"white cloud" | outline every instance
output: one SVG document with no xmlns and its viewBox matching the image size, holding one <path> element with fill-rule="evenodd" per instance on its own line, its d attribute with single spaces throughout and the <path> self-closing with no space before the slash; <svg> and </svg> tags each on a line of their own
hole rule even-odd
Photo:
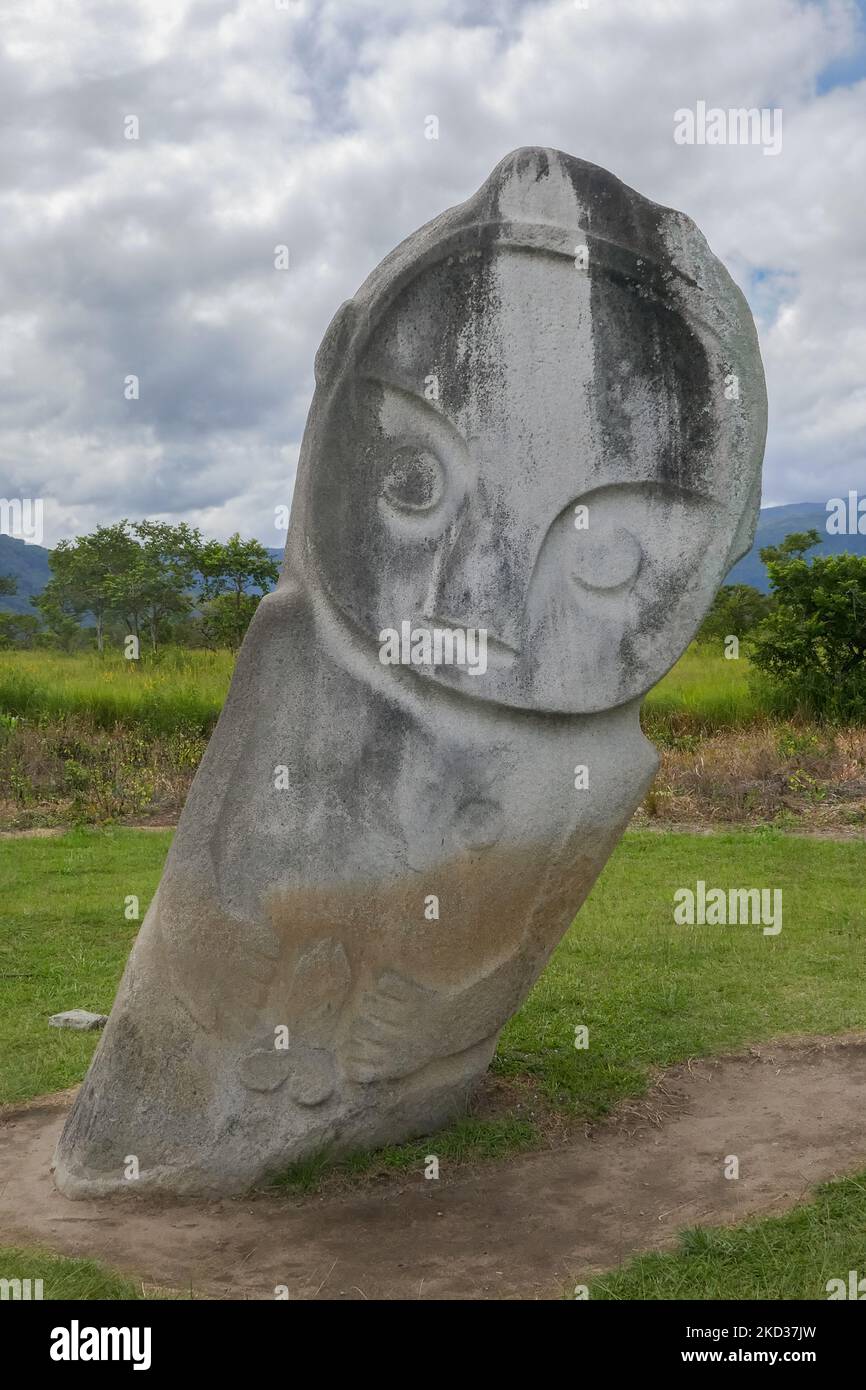
<svg viewBox="0 0 866 1390">
<path fill-rule="evenodd" d="M 288 495 L 312 384 L 312 359 L 330 316 L 388 250 L 421 223 L 474 190 L 501 156 L 516 145 L 550 144 L 604 165 L 648 196 L 691 214 L 749 295 L 758 319 L 772 404 L 764 496 L 773 502 L 830 496 L 862 483 L 866 366 L 866 289 L 863 278 L 866 81 L 822 89 L 821 77 L 831 64 L 863 59 L 854 3 L 733 0 L 701 7 L 690 0 L 605 0 L 483 4 L 460 0 L 321 0 L 240 0 L 146 0 L 124 4 L 19 0 L 5 8 L 0 85 L 0 470 L 3 495 L 44 495 L 48 541 L 122 515 L 174 515 L 221 535 L 238 527 L 276 545 L 272 509 Z M 673 142 L 673 112 L 701 100 L 714 107 L 782 106 L 784 148 L 775 158 L 754 147 L 680 147 Z M 141 400 L 125 402 L 122 382 L 129 371 L 141 377 Z M 274 270 L 274 246 L 290 246 L 291 270 Z M 438 142 L 424 139 L 424 118 L 434 113 L 441 123 Z M 123 119 L 138 115 L 140 140 L 124 140 Z"/>
</svg>

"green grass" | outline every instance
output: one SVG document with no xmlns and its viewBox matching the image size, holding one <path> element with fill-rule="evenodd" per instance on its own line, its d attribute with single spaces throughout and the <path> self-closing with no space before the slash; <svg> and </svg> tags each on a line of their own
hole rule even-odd
<svg viewBox="0 0 866 1390">
<path fill-rule="evenodd" d="M 0 713 L 32 720 L 51 721 L 73 714 L 82 716 L 99 729 L 112 729 L 117 722 L 136 725 L 152 733 L 167 733 L 184 726 L 206 734 L 212 730 L 225 698 L 233 667 L 234 655 L 227 651 L 168 649 L 153 657 L 144 652 L 141 661 L 127 660 L 116 650 L 99 657 L 98 653 L 66 654 L 39 651 L 0 654 Z"/>
<path fill-rule="evenodd" d="M 435 1156 L 443 1167 L 469 1162 L 481 1162 L 510 1157 L 540 1145 L 540 1134 L 534 1122 L 507 1115 L 487 1120 L 465 1117 L 434 1136 L 422 1141 L 385 1147 L 372 1152 L 358 1152 L 335 1160 L 324 1151 L 292 1165 L 270 1184 L 270 1188 L 298 1195 L 308 1195 L 321 1189 L 326 1179 L 377 1177 L 396 1172 L 405 1173 L 423 1171 L 429 1156 Z"/>
<path fill-rule="evenodd" d="M 537 1077 L 549 1099 L 588 1117 L 600 1115 L 621 1097 L 639 1090 L 651 1065 L 665 1066 L 690 1056 L 718 1053 L 773 1036 L 840 1031 L 866 1027 L 866 1004 L 861 965 L 866 933 L 866 845 L 792 838 L 768 830 L 701 837 L 631 832 L 617 848 L 589 899 L 529 999 L 503 1031 L 495 1065 L 501 1073 L 527 1072 Z M 783 931 L 766 938 L 759 927 L 686 927 L 673 924 L 672 901 L 676 887 L 693 887 L 699 877 L 709 886 L 781 887 L 783 894 Z M 574 1027 L 589 1027 L 589 1049 L 574 1050 Z"/>
<path fill-rule="evenodd" d="M 530 1074 L 551 1103 L 579 1116 L 598 1117 L 624 1096 L 640 1091 L 651 1067 L 740 1047 L 746 1043 L 785 1034 L 838 1032 L 866 1026 L 862 965 L 866 926 L 866 843 L 806 840 L 761 830 L 708 837 L 632 832 L 620 844 L 531 996 L 504 1029 L 494 1065 L 501 1075 Z M 81 830 L 57 838 L 0 841 L 5 908 L 0 937 L 0 1101 L 18 1100 L 75 1083 L 82 1076 L 96 1041 L 94 1035 L 47 1029 L 47 1015 L 72 1006 L 107 1012 L 138 924 L 124 920 L 125 896 L 137 894 L 142 917 L 159 877 L 171 833 Z M 759 927 L 681 927 L 673 923 L 673 893 L 679 887 L 693 887 L 698 877 L 711 886 L 782 887 L 784 927 L 777 937 L 765 937 Z M 575 1026 L 589 1027 L 589 1049 L 574 1049 Z"/>
<path fill-rule="evenodd" d="M 95 1261 L 57 1256 L 38 1251 L 22 1249 L 17 1247 L 0 1247 L 0 1279 L 31 1279 L 31 1295 L 35 1287 L 33 1280 L 43 1280 L 42 1297 L 44 1301 L 69 1300 L 140 1300 L 145 1297 L 141 1285 L 109 1271 Z"/>
<path fill-rule="evenodd" d="M 0 878 L 3 884 L 4 915 L 0 921 L 0 1104 L 68 1087 L 83 1077 L 98 1035 L 48 1028 L 47 1019 L 53 1013 L 76 1007 L 109 1012 L 122 969 L 140 923 L 124 919 L 125 897 L 138 895 L 141 920 L 157 885 L 172 832 L 76 831 L 57 839 L 0 840 Z"/>
<path fill-rule="evenodd" d="M 589 1286 L 589 1298 L 605 1300 L 772 1300 L 828 1299 L 827 1281 L 843 1278 L 847 1287 L 849 1271 L 855 1268 L 862 1279 L 866 1273 L 866 1173 L 856 1177 L 821 1185 L 811 1201 L 782 1216 L 752 1222 L 736 1228 L 694 1228 L 681 1233 L 678 1247 L 670 1253 L 641 1255 L 616 1271 L 595 1279 Z"/>
</svg>

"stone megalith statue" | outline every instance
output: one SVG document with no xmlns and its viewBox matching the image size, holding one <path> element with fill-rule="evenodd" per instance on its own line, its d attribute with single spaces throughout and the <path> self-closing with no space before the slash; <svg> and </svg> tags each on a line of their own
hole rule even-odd
<svg viewBox="0 0 866 1390">
<path fill-rule="evenodd" d="M 524 148 L 503 159 L 477 193 L 400 243 L 337 313 L 319 350 L 281 581 L 261 603 L 242 648 L 226 704 L 190 792 L 157 892 L 137 939 L 104 1035 L 56 1150 L 56 1184 L 71 1198 L 132 1188 L 195 1194 L 234 1193 L 312 1153 L 349 1151 L 430 1132 L 459 1113 L 490 1062 L 500 1030 L 538 978 L 652 780 L 658 759 L 639 729 L 640 699 L 685 650 L 725 574 L 753 541 L 766 422 L 765 386 L 754 325 L 745 299 L 687 216 L 652 203 L 599 167 L 550 149 Z"/>
</svg>

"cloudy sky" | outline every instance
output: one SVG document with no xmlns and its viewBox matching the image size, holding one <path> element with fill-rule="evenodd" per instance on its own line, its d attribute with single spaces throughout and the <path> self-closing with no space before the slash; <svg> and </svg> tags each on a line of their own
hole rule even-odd
<svg viewBox="0 0 866 1390">
<path fill-rule="evenodd" d="M 756 315 L 768 379 L 771 415 L 763 503 L 816 500 L 865 485 L 866 398 L 866 14 L 853 0 L 260 0 L 5 0 L 0 35 L 0 495 L 44 498 L 46 545 L 125 515 L 189 520 L 218 537 L 237 529 L 280 546 L 274 508 L 289 500 L 312 383 L 313 354 L 334 311 L 389 249 L 421 223 L 471 193 L 508 150 L 527 143 L 557 147 L 605 166 L 646 195 L 691 214 L 746 293 Z M 674 113 L 702 101 L 711 107 L 782 108 L 782 152 L 767 156 L 760 145 L 685 145 L 674 142 Z M 140 399 L 126 400 L 123 382 L 132 373 L 140 380 Z M 289 246 L 289 270 L 275 269 L 274 247 Z M 438 118 L 438 139 L 426 139 L 431 114 Z"/>
</svg>

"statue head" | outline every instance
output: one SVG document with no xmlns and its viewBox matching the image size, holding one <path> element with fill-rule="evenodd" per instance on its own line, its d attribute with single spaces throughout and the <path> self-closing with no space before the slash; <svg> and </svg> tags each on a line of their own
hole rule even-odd
<svg viewBox="0 0 866 1390">
<path fill-rule="evenodd" d="M 744 298 L 689 218 L 649 201 L 600 168 L 555 151 L 529 148 L 506 157 L 474 196 L 415 233 L 387 257 L 336 316 L 317 356 L 317 388 L 303 447 L 287 556 L 376 653 L 386 632 L 440 630 L 486 635 L 486 669 L 446 661 L 417 666 L 419 677 L 484 700 L 539 711 L 592 712 L 622 704 L 644 693 L 672 665 L 692 638 L 727 570 L 752 544 L 767 416 L 764 380 L 753 322 Z"/>
</svg>

